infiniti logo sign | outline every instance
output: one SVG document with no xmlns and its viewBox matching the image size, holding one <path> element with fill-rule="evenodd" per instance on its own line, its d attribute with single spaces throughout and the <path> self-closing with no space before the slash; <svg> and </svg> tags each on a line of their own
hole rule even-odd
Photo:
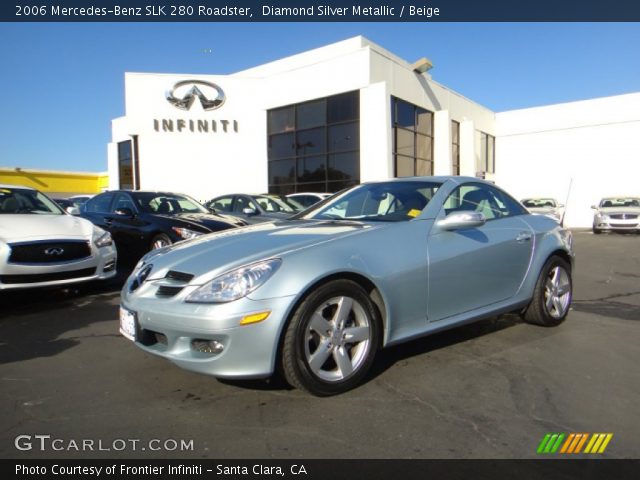
<svg viewBox="0 0 640 480">
<path fill-rule="evenodd" d="M 215 110 L 223 105 L 226 99 L 224 92 L 220 87 L 213 83 L 199 80 L 187 80 L 178 82 L 174 85 L 171 91 L 167 92 L 166 99 L 177 108 L 183 110 L 189 110 L 197 97 L 204 111 Z"/>
<path fill-rule="evenodd" d="M 44 254 L 50 256 L 60 256 L 64 253 L 64 249 L 60 247 L 50 247 L 52 248 L 47 248 L 44 250 Z"/>
</svg>

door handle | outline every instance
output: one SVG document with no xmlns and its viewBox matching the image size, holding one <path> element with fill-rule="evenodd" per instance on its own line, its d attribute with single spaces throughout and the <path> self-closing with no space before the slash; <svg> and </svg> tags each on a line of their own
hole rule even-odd
<svg viewBox="0 0 640 480">
<path fill-rule="evenodd" d="M 532 238 L 532 234 L 528 232 L 521 232 L 517 235 L 516 240 L 518 243 L 522 243 L 528 241 L 530 241 Z"/>
<path fill-rule="evenodd" d="M 113 219 L 114 218 L 108 217 L 104 217 L 103 219 L 105 223 L 105 224 L 110 225 L 112 223 Z"/>
</svg>

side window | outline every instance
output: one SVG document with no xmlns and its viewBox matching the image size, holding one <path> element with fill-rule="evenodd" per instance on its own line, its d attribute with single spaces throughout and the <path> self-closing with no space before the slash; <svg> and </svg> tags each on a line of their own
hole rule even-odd
<svg viewBox="0 0 640 480">
<path fill-rule="evenodd" d="M 97 196 L 93 198 L 85 203 L 85 211 L 92 213 L 108 213 L 110 210 L 110 205 L 114 195 L 113 193 L 106 193 Z"/>
<path fill-rule="evenodd" d="M 214 201 L 211 206 L 216 210 L 220 211 L 229 212 L 231 211 L 232 202 L 233 198 L 231 197 L 223 197 L 225 198 L 221 198 Z"/>
<path fill-rule="evenodd" d="M 119 209 L 127 208 L 135 212 L 136 210 L 135 206 L 127 194 L 121 193 L 116 195 L 116 196 L 110 211 L 114 212 Z"/>
<path fill-rule="evenodd" d="M 243 213 L 244 208 L 253 208 L 250 204 L 246 197 L 238 196 L 236 198 L 233 210 L 238 213 Z"/>
<path fill-rule="evenodd" d="M 487 220 L 512 216 L 527 213 L 517 202 L 507 195 L 495 188 L 485 184 L 478 184 L 472 183 L 463 185 L 454 190 L 447 199 L 444 204 L 444 210 L 446 215 L 455 211 L 473 211 L 483 213 Z"/>
</svg>

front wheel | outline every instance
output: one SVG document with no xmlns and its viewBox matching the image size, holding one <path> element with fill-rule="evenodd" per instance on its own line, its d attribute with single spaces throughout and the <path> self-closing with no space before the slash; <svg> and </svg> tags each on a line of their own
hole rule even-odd
<svg viewBox="0 0 640 480">
<path fill-rule="evenodd" d="M 569 312 L 572 296 L 572 285 L 571 268 L 568 262 L 556 255 L 548 259 L 541 272 L 536 284 L 533 297 L 524 314 L 525 322 L 545 326 L 556 326 L 563 322 Z"/>
<path fill-rule="evenodd" d="M 155 235 L 151 241 L 150 250 L 154 250 L 160 248 L 171 245 L 172 241 L 170 237 L 163 233 Z"/>
<path fill-rule="evenodd" d="M 347 280 L 336 280 L 325 284 L 310 293 L 295 311 L 285 334 L 282 351 L 282 367 L 287 382 L 293 386 L 318 396 L 327 396 L 342 393 L 357 386 L 364 378 L 372 364 L 379 346 L 381 325 L 380 316 L 376 307 L 366 292 L 357 283 Z"/>
</svg>

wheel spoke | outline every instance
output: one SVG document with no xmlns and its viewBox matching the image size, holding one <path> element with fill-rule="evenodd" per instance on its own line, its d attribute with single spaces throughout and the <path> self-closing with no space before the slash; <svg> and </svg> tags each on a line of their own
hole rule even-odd
<svg viewBox="0 0 640 480">
<path fill-rule="evenodd" d="M 335 326 L 343 325 L 347 318 L 352 308 L 353 302 L 352 298 L 342 296 L 338 302 L 338 307 L 334 315 L 333 319 Z"/>
<path fill-rule="evenodd" d="M 352 343 L 356 343 L 364 341 L 369 340 L 370 336 L 370 330 L 368 326 L 361 327 L 351 327 L 344 329 L 345 338 L 345 342 Z"/>
<path fill-rule="evenodd" d="M 553 304 L 555 308 L 556 312 L 557 315 L 560 316 L 563 314 L 563 307 L 562 303 L 558 297 L 553 297 Z"/>
<path fill-rule="evenodd" d="M 312 317 L 309 323 L 309 330 L 313 331 L 322 337 L 327 337 L 328 333 L 331 329 L 331 325 L 319 312 L 315 312 Z"/>
<path fill-rule="evenodd" d="M 560 269 L 557 267 L 556 266 L 553 270 L 552 277 L 551 282 L 552 280 L 552 284 L 555 288 L 558 284 L 559 274 Z"/>
<path fill-rule="evenodd" d="M 551 312 L 552 309 L 554 304 L 554 296 L 549 292 L 547 292 L 546 303 L 546 305 L 547 311 Z"/>
<path fill-rule="evenodd" d="M 570 285 L 568 282 L 564 284 L 559 286 L 558 291 L 558 296 L 560 297 L 570 292 Z"/>
<path fill-rule="evenodd" d="M 324 364 L 327 360 L 331 354 L 332 350 L 329 346 L 329 339 L 325 339 L 320 342 L 317 349 L 312 353 L 309 359 L 309 366 L 315 373 L 319 372 Z"/>
<path fill-rule="evenodd" d="M 353 366 L 350 358 L 346 349 L 342 345 L 334 350 L 333 357 L 341 374 L 342 378 L 344 378 L 351 374 L 353 370 Z"/>
</svg>

